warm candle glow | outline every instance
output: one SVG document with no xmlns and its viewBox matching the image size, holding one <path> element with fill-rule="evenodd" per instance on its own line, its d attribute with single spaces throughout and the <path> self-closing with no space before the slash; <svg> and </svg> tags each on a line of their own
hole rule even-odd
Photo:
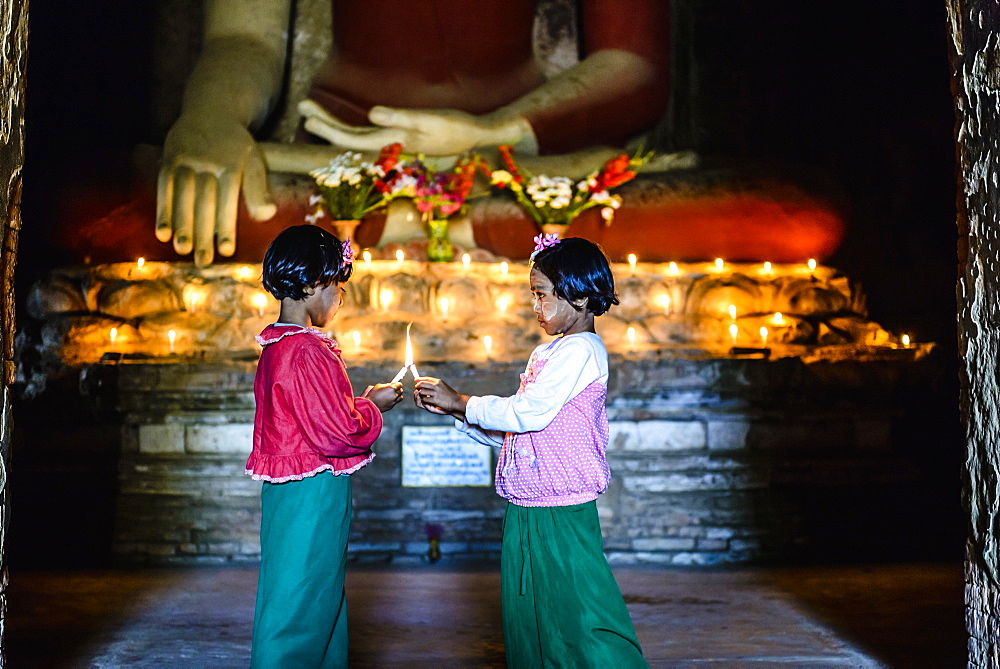
<svg viewBox="0 0 1000 669">
<path fill-rule="evenodd" d="M 629 326 L 627 330 L 627 336 L 629 344 L 630 349 L 634 348 L 636 337 L 636 332 L 634 326 Z"/>
<path fill-rule="evenodd" d="M 630 253 L 627 257 L 628 262 L 630 266 L 630 271 L 634 273 L 636 267 L 637 261 L 637 257 L 634 253 Z"/>
<path fill-rule="evenodd" d="M 507 262 L 501 262 L 500 265 L 500 270 L 501 274 L 506 276 L 508 274 L 509 270 L 509 266 Z"/>
<path fill-rule="evenodd" d="M 405 255 L 402 249 L 400 249 L 395 252 L 395 256 L 397 263 L 403 264 L 402 263 L 404 260 Z"/>
<path fill-rule="evenodd" d="M 911 342 L 908 334 L 902 334 L 900 339 L 903 346 L 904 347 L 909 347 Z"/>
<path fill-rule="evenodd" d="M 464 270 L 468 271 L 471 262 L 471 258 L 470 254 L 466 253 L 462 255 L 462 262 Z"/>
<path fill-rule="evenodd" d="M 815 271 L 817 267 L 817 261 L 814 259 L 809 259 L 807 263 L 807 265 L 810 271 Z"/>
<path fill-rule="evenodd" d="M 187 312 L 194 313 L 197 309 L 199 304 L 202 300 L 204 294 L 198 289 L 190 286 L 184 289 L 184 300 Z"/>
<path fill-rule="evenodd" d="M 721 258 L 716 258 L 715 261 L 715 265 L 716 271 L 722 272 L 725 266 L 724 260 Z"/>
<path fill-rule="evenodd" d="M 111 328 L 109 332 L 110 347 L 112 351 L 115 349 L 115 345 L 118 333 L 117 328 Z"/>
<path fill-rule="evenodd" d="M 413 349 L 410 337 L 410 328 L 412 323 L 407 325 L 405 346 L 404 367 L 409 368 L 414 367 L 414 358 Z"/>
<path fill-rule="evenodd" d="M 781 312 L 775 312 L 774 316 L 773 316 L 772 320 L 775 325 L 784 325 L 784 320 L 783 316 Z"/>
<path fill-rule="evenodd" d="M 388 312 L 394 296 L 392 290 L 386 288 L 380 289 L 379 298 L 379 302 L 383 312 Z"/>
<path fill-rule="evenodd" d="M 355 330 L 356 331 L 352 331 L 351 336 L 354 346 L 354 352 L 357 353 L 360 349 L 361 335 L 359 331 Z"/>
<path fill-rule="evenodd" d="M 448 321 L 448 316 L 450 303 L 448 297 L 443 297 L 439 299 L 439 307 L 443 321 Z"/>
<path fill-rule="evenodd" d="M 671 303 L 671 299 L 669 294 L 664 294 L 659 297 L 659 302 L 663 309 L 666 314 L 670 315 Z"/>
<path fill-rule="evenodd" d="M 773 270 L 772 268 L 772 264 L 770 261 L 766 261 L 763 266 L 763 270 L 765 274 L 771 274 Z"/>
<path fill-rule="evenodd" d="M 246 280 L 245 279 L 249 278 L 251 271 L 250 267 L 246 265 L 241 267 L 239 274 L 240 279 Z"/>
<path fill-rule="evenodd" d="M 169 352 L 174 354 L 175 350 L 176 331 L 172 329 L 168 331 L 167 335 L 169 346 Z"/>
<path fill-rule="evenodd" d="M 679 269 L 677 263 L 673 261 L 671 261 L 668 266 L 668 275 L 675 276 L 679 275 Z"/>
<path fill-rule="evenodd" d="M 372 259 L 372 255 L 370 251 L 366 250 L 362 253 L 362 258 L 366 266 L 371 264 Z"/>
<path fill-rule="evenodd" d="M 496 299 L 496 306 L 498 311 L 501 315 L 505 314 L 507 309 L 509 305 L 509 298 L 505 296 L 502 296 Z"/>
<path fill-rule="evenodd" d="M 484 346 L 486 355 L 488 358 L 491 354 L 492 350 L 492 345 L 493 341 L 491 335 L 485 335 L 483 339 Z"/>
<path fill-rule="evenodd" d="M 738 332 L 738 327 L 735 323 L 730 325 L 728 329 L 733 345 L 735 345 L 737 340 Z"/>
<path fill-rule="evenodd" d="M 767 327 L 761 327 L 759 331 L 762 342 L 762 344 L 766 345 L 768 336 L 768 331 Z"/>
<path fill-rule="evenodd" d="M 264 316 L 266 307 L 268 303 L 268 295 L 262 292 L 258 292 L 253 295 L 251 302 L 253 306 L 257 309 L 259 318 Z"/>
<path fill-rule="evenodd" d="M 730 304 L 728 308 L 728 313 L 731 320 L 735 320 L 736 318 L 737 312 L 736 307 L 734 304 Z"/>
<path fill-rule="evenodd" d="M 137 269 L 141 270 L 143 267 L 145 263 L 145 261 L 144 257 L 139 257 L 136 262 L 137 266 Z"/>
</svg>

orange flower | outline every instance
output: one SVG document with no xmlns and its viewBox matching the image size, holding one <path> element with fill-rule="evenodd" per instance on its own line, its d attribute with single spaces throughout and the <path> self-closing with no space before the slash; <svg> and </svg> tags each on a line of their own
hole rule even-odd
<svg viewBox="0 0 1000 669">
<path fill-rule="evenodd" d="M 508 171 L 517 183 L 521 184 L 524 182 L 524 178 L 519 169 L 513 157 L 513 148 L 509 145 L 502 145 L 498 147 L 503 161 Z"/>
</svg>

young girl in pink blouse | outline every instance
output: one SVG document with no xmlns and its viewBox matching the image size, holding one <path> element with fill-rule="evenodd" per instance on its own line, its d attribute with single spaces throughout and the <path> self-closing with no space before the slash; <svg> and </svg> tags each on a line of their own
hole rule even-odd
<svg viewBox="0 0 1000 669">
<path fill-rule="evenodd" d="M 508 500 L 502 535 L 501 570 L 502 615 L 507 664 L 512 667 L 647 667 L 623 598 L 605 557 L 595 499 L 607 489 L 611 474 L 605 456 L 609 436 L 605 407 L 608 373 L 607 351 L 595 331 L 594 319 L 618 302 L 608 261 L 599 247 L 584 239 L 572 238 L 561 240 L 540 236 L 529 279 L 535 313 L 544 332 L 560 338 L 534 349 L 515 395 L 508 397 L 462 395 L 437 378 L 418 378 L 414 396 L 418 407 L 456 417 L 460 429 L 484 444 L 501 445 L 495 480 L 497 492 Z"/>
<path fill-rule="evenodd" d="M 261 558 L 252 643 L 251 667 L 347 667 L 348 637 L 344 581 L 352 508 L 351 475 L 375 458 L 371 448 L 382 428 L 382 414 L 401 400 L 402 384 L 378 384 L 355 398 L 338 345 L 319 330 L 332 320 L 342 302 L 343 285 L 351 276 L 353 255 L 348 244 L 315 225 L 302 225 L 286 229 L 275 238 L 266 252 L 263 265 L 263 285 L 281 304 L 278 322 L 265 328 L 256 338 L 263 348 L 254 383 L 256 406 L 253 447 L 245 470 L 262 483 Z"/>
</svg>

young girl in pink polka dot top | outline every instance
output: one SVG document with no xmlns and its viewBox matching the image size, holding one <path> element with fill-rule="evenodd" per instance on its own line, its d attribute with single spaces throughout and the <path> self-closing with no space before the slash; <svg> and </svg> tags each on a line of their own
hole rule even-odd
<svg viewBox="0 0 1000 669">
<path fill-rule="evenodd" d="M 609 262 L 599 247 L 585 239 L 540 237 L 529 278 L 535 313 L 545 333 L 560 337 L 534 349 L 515 396 L 465 396 L 437 378 L 418 378 L 414 395 L 417 405 L 431 412 L 455 416 L 459 428 L 481 443 L 502 446 L 496 467 L 496 491 L 509 501 L 504 520 L 501 556 L 502 619 L 508 667 L 647 667 L 620 591 L 605 557 L 595 499 L 608 488 L 610 473 L 605 454 L 608 441 L 608 425 L 605 407 L 608 373 L 607 352 L 594 327 L 594 319 L 618 303 Z"/>
</svg>

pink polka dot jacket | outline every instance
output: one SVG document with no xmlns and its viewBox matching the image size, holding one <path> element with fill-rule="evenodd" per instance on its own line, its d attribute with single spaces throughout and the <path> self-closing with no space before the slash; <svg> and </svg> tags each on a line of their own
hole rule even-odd
<svg viewBox="0 0 1000 669">
<path fill-rule="evenodd" d="M 458 428 L 482 443 L 502 446 L 497 464 L 495 483 L 497 493 L 521 507 L 566 506 L 592 501 L 607 489 L 611 476 L 606 457 L 609 432 L 605 406 L 608 370 L 606 349 L 598 336 L 592 333 L 581 333 L 562 337 L 535 349 L 530 358 L 516 394 L 510 397 L 487 396 L 469 398 L 465 420 Z"/>
</svg>

